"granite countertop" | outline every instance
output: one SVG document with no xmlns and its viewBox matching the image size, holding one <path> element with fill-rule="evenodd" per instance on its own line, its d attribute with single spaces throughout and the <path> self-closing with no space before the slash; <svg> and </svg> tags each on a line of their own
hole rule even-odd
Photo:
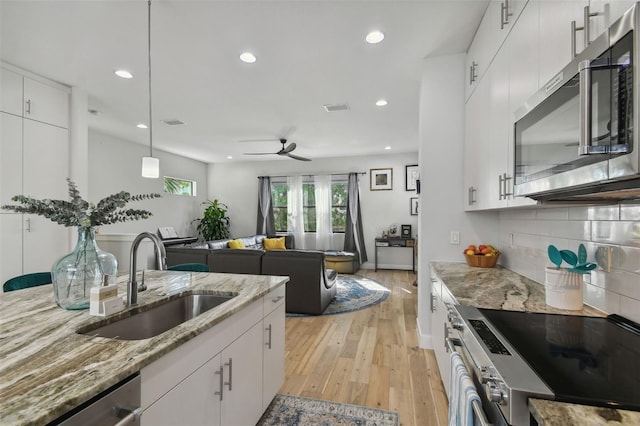
<svg viewBox="0 0 640 426">
<path fill-rule="evenodd" d="M 602 312 L 585 304 L 583 310 L 575 311 L 558 309 L 546 305 L 544 286 L 539 283 L 500 266 L 489 268 L 470 267 L 465 263 L 430 262 L 431 269 L 446 286 L 449 291 L 459 304 L 481 308 L 510 310 L 515 311 L 564 314 L 590 316 L 607 316 Z"/>
<path fill-rule="evenodd" d="M 479 308 L 499 309 L 528 312 L 553 313 L 589 316 L 606 316 L 606 313 L 586 305 L 579 311 L 562 310 L 545 305 L 544 285 L 499 266 L 492 268 L 482 268 L 470 267 L 466 263 L 430 262 L 431 270 L 441 280 L 458 303 Z M 579 426 L 622 425 L 640 425 L 640 412 L 566 403 L 530 398 L 529 409 L 540 426 Z"/>
<path fill-rule="evenodd" d="M 227 318 L 247 305 L 288 281 L 288 277 L 168 271 L 145 271 L 145 282 L 149 290 L 139 293 L 139 307 L 128 309 L 109 318 L 114 320 L 128 315 L 130 310 L 153 305 L 175 295 L 195 291 L 212 294 L 237 295 L 233 299 L 155 337 L 136 341 L 127 341 L 76 334 L 76 330 L 93 323 L 105 321 L 104 317 L 89 316 L 88 311 L 65 311 L 55 304 L 51 286 L 43 286 L 0 294 L 0 423 L 15 425 L 43 424 L 52 421 L 106 389 L 133 374 L 182 344 Z M 126 294 L 127 275 L 118 278 L 119 294 Z"/>
</svg>

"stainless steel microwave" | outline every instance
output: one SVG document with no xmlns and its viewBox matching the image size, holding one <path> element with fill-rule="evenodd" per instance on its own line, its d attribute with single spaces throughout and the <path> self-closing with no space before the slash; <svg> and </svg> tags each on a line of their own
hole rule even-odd
<svg viewBox="0 0 640 426">
<path fill-rule="evenodd" d="M 640 109 L 638 86 L 640 71 L 640 33 L 640 2 L 636 4 L 543 87 L 522 107 L 516 111 L 514 130 L 514 194 L 544 201 L 611 198 L 616 199 L 640 199 L 640 154 L 638 132 L 638 113 Z"/>
</svg>

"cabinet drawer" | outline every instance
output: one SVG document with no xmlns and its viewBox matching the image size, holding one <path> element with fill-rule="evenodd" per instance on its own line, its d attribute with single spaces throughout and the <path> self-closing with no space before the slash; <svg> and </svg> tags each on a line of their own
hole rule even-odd
<svg viewBox="0 0 640 426">
<path fill-rule="evenodd" d="M 286 284 L 273 290 L 264 296 L 263 300 L 264 306 L 264 314 L 266 315 L 268 314 L 285 302 Z"/>
</svg>

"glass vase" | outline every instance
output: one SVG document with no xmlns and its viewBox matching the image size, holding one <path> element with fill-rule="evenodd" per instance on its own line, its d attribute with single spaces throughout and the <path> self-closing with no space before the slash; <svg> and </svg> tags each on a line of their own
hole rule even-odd
<svg viewBox="0 0 640 426">
<path fill-rule="evenodd" d="M 105 274 L 109 284 L 116 284 L 117 260 L 113 254 L 103 251 L 98 247 L 95 238 L 95 227 L 79 227 L 78 232 L 78 238 L 76 246 L 72 252 L 64 256 L 54 263 L 52 270 L 53 286 L 56 303 L 62 308 L 69 310 L 80 310 L 89 308 L 90 289 L 95 286 L 100 286 L 104 281 Z"/>
</svg>

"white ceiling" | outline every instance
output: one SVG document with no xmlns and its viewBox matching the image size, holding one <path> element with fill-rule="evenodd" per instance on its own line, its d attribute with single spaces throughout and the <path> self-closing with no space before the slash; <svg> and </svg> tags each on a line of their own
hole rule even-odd
<svg viewBox="0 0 640 426">
<path fill-rule="evenodd" d="M 295 154 L 311 158 L 379 154 L 389 145 L 393 152 L 412 152 L 418 150 L 418 107 L 422 60 L 427 57 L 466 51 L 489 1 L 479 0 L 367 1 L 363 0 L 321 1 L 210 1 L 154 0 L 152 4 L 152 57 L 153 147 L 206 162 L 239 161 L 282 158 L 273 156 L 243 156 L 243 152 L 278 151 L 279 142 L 239 143 L 244 139 L 276 138 L 293 127 L 288 139 L 298 144 Z M 61 1 L 1 0 L 1 60 L 59 82 L 85 90 L 89 96 L 89 107 L 101 113 L 89 118 L 90 127 L 140 144 L 148 144 L 148 130 L 136 129 L 135 124 L 148 121 L 147 1 Z M 386 37 L 382 43 L 370 46 L 363 39 L 371 29 L 382 29 Z M 246 50 L 253 51 L 259 60 L 253 64 L 240 63 L 237 55 Z M 323 104 L 349 103 L 350 111 L 326 113 Z M 125 67 L 136 76 L 130 80 L 117 78 L 112 71 Z M 184 126 L 171 127 L 159 121 L 176 118 L 185 122 Z M 388 99 L 388 107 L 375 107 L 376 99 Z"/>
</svg>

